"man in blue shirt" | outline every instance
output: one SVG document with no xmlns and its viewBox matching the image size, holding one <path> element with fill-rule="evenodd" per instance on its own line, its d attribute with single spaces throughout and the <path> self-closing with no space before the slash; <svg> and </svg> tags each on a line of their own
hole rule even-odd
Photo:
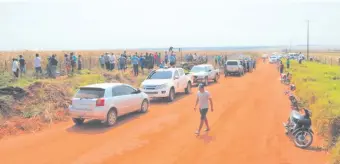
<svg viewBox="0 0 340 164">
<path fill-rule="evenodd" d="M 176 58 L 174 54 L 171 54 L 170 59 L 170 64 L 173 68 L 176 63 Z"/>
<path fill-rule="evenodd" d="M 142 74 L 144 74 L 145 60 L 145 58 L 142 53 L 139 58 L 139 62 L 141 69 Z"/>
<path fill-rule="evenodd" d="M 139 59 L 137 55 L 137 51 L 136 53 L 133 57 L 132 55 L 131 62 L 133 66 L 134 74 L 136 76 L 138 76 L 138 65 Z"/>
</svg>

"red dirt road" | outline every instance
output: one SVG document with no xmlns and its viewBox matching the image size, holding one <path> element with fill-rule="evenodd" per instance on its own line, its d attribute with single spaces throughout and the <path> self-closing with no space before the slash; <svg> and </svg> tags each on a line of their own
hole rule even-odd
<svg viewBox="0 0 340 164">
<path fill-rule="evenodd" d="M 326 153 L 299 149 L 285 136 L 282 122 L 286 120 L 289 114 L 289 104 L 288 99 L 283 93 L 283 87 L 278 80 L 279 75 L 272 65 L 266 64 L 259 64 L 258 69 L 254 72 L 242 77 L 221 78 L 218 84 L 211 84 L 207 89 L 213 97 L 215 112 L 207 112 L 211 127 L 211 131 L 198 137 L 194 133 L 199 123 L 199 112 L 194 112 L 193 108 L 195 100 L 196 89 L 191 95 L 178 98 L 174 103 L 169 104 L 162 102 L 154 102 L 147 114 L 132 114 L 121 119 L 116 127 L 106 128 L 98 122 L 90 122 L 80 127 L 74 127 L 72 122 L 58 124 L 45 131 L 34 134 L 23 135 L 0 140 L 0 164 L 21 164 L 25 163 L 68 164 L 93 164 L 97 163 L 110 164 L 114 163 L 123 164 L 188 164 L 239 164 L 243 163 L 252 164 L 326 164 Z"/>
</svg>

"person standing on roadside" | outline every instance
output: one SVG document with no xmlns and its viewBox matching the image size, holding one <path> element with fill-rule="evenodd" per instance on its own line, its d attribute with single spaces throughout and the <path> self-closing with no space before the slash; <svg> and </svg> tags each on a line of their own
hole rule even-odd
<svg viewBox="0 0 340 164">
<path fill-rule="evenodd" d="M 41 61 L 41 57 L 40 59 L 39 54 L 36 54 L 36 56 L 34 60 L 34 65 L 36 74 L 40 74 L 38 73 L 42 74 Z"/>
<path fill-rule="evenodd" d="M 287 69 L 291 68 L 290 67 L 290 60 L 291 59 L 287 58 L 286 65 L 287 65 Z"/>
<path fill-rule="evenodd" d="M 20 69 L 21 75 L 26 73 L 26 62 L 24 58 L 23 59 L 23 55 L 18 56 L 20 57 L 19 60 Z"/>
<path fill-rule="evenodd" d="M 19 64 L 18 59 L 14 58 L 13 57 L 12 70 L 14 75 L 17 79 L 19 76 L 20 67 Z"/>
<path fill-rule="evenodd" d="M 206 115 L 208 111 L 209 106 L 209 102 L 210 102 L 211 110 L 212 113 L 213 111 L 213 102 L 211 96 L 209 92 L 205 90 L 204 86 L 205 85 L 201 83 L 198 87 L 199 89 L 198 94 L 197 92 L 197 97 L 194 109 L 195 112 L 196 110 L 196 108 L 199 103 L 199 107 L 201 118 L 200 124 L 198 130 L 194 133 L 197 135 L 199 135 L 202 127 L 204 122 L 206 126 L 206 127 L 205 131 L 209 131 L 210 129 Z"/>
<path fill-rule="evenodd" d="M 119 57 L 119 61 L 120 69 L 125 72 L 126 68 L 126 63 L 127 59 L 125 58 L 123 54 L 122 54 L 120 58 Z"/>
<path fill-rule="evenodd" d="M 56 54 L 53 54 L 50 60 L 50 66 L 51 76 L 52 78 L 56 78 L 56 74 L 58 62 L 56 58 Z"/>
<path fill-rule="evenodd" d="M 106 68 L 105 67 L 105 62 L 104 55 L 102 55 L 99 57 L 99 61 L 102 69 Z"/>
<path fill-rule="evenodd" d="M 64 60 L 65 74 L 68 75 L 70 74 L 71 66 L 71 61 L 69 57 L 68 58 L 68 54 L 65 54 L 64 56 Z"/>
<path fill-rule="evenodd" d="M 143 54 L 141 54 L 139 60 L 139 62 L 141 69 L 142 74 L 144 74 L 145 60 L 145 56 L 144 58 Z"/>
<path fill-rule="evenodd" d="M 82 60 L 81 55 L 78 55 L 78 71 L 82 70 Z"/>
<path fill-rule="evenodd" d="M 139 59 L 137 55 L 137 51 L 133 57 L 132 55 L 131 62 L 133 66 L 134 75 L 137 76 L 138 76 L 139 71 L 138 70 L 138 65 L 139 67 L 138 62 L 139 64 Z"/>
<path fill-rule="evenodd" d="M 282 74 L 284 70 L 284 66 L 282 62 L 280 62 L 279 67 L 280 74 Z"/>
</svg>

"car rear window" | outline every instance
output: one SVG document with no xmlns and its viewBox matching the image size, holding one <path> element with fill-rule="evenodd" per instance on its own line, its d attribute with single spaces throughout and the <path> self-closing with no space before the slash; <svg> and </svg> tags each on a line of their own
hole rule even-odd
<svg viewBox="0 0 340 164">
<path fill-rule="evenodd" d="M 238 65 L 238 62 L 236 61 L 229 61 L 228 60 L 227 65 Z"/>
<path fill-rule="evenodd" d="M 80 98 L 93 99 L 100 98 L 104 97 L 105 91 L 105 89 L 99 88 L 80 88 L 80 90 L 76 93 L 75 98 Z"/>
</svg>

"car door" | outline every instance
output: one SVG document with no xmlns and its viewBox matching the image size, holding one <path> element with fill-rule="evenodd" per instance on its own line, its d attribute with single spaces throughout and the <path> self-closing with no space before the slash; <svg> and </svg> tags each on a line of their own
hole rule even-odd
<svg viewBox="0 0 340 164">
<path fill-rule="evenodd" d="M 208 76 L 210 80 L 214 79 L 214 71 L 212 66 L 208 66 Z"/>
<path fill-rule="evenodd" d="M 180 80 L 179 78 L 180 82 L 181 91 L 182 90 L 184 90 L 186 88 L 187 84 L 186 77 L 183 69 L 179 69 L 178 71 L 179 71 Z"/>
<path fill-rule="evenodd" d="M 176 92 L 181 91 L 180 84 L 180 78 L 178 70 L 175 70 L 173 80 L 174 78 L 174 84 L 175 90 Z"/>
<path fill-rule="evenodd" d="M 129 104 L 126 106 L 128 107 L 127 112 L 128 113 L 136 111 L 138 109 L 140 109 L 142 101 L 141 97 L 142 97 L 140 93 L 136 93 L 137 90 L 134 88 L 130 86 L 126 85 L 123 86 L 123 87 L 127 97 L 127 102 L 125 103 Z"/>
<path fill-rule="evenodd" d="M 129 97 L 123 85 L 119 85 L 112 88 L 112 95 L 115 107 L 117 108 L 118 115 L 123 115 L 127 113 L 128 113 L 129 105 Z"/>
</svg>

